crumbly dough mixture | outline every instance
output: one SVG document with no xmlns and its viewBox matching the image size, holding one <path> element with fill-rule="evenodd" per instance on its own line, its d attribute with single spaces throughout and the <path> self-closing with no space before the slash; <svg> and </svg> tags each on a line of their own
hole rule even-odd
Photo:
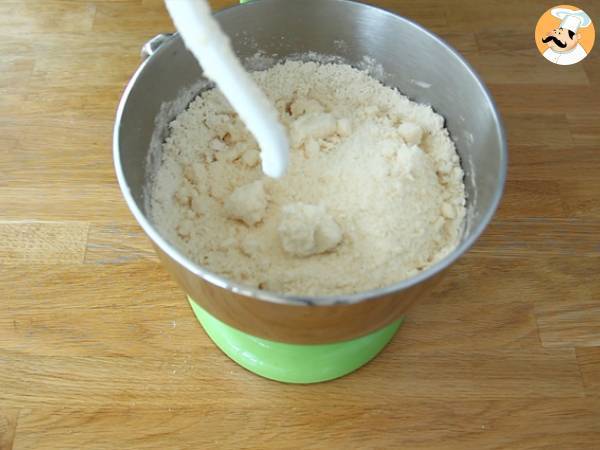
<svg viewBox="0 0 600 450">
<path fill-rule="evenodd" d="M 463 174 L 455 148 L 444 125 L 443 118 L 426 105 L 417 104 L 363 72 L 346 65 L 288 61 L 265 71 L 253 72 L 253 77 L 277 108 L 280 120 L 288 130 L 291 142 L 289 171 L 282 179 L 270 179 L 261 172 L 259 147 L 217 88 L 203 92 L 169 126 L 171 131 L 162 148 L 162 160 L 150 186 L 150 216 L 163 235 L 194 261 L 213 272 L 240 283 L 272 291 L 302 295 L 329 295 L 353 293 L 388 285 L 414 275 L 448 254 L 459 243 L 465 211 Z"/>
</svg>

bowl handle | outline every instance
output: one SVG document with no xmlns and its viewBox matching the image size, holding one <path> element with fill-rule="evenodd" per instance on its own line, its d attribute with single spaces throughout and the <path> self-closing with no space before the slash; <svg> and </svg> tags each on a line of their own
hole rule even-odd
<svg viewBox="0 0 600 450">
<path fill-rule="evenodd" d="M 174 33 L 163 33 L 155 36 L 145 43 L 142 48 L 140 54 L 143 61 L 154 54 L 162 44 L 171 39 Z"/>
<path fill-rule="evenodd" d="M 175 33 L 162 33 L 155 36 L 145 43 L 142 48 L 140 54 L 143 61 L 154 54 L 162 44 L 172 38 Z M 238 0 L 242 4 L 248 2 L 252 0 Z"/>
</svg>

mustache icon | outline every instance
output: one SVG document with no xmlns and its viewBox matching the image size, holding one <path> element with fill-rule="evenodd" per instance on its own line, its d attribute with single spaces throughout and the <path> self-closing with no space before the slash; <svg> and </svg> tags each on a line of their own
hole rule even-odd
<svg viewBox="0 0 600 450">
<path fill-rule="evenodd" d="M 559 47 L 561 48 L 565 48 L 567 45 L 567 44 L 562 42 L 557 38 L 554 36 L 547 36 L 547 37 L 542 39 L 542 42 L 545 43 L 552 41 Z"/>
</svg>

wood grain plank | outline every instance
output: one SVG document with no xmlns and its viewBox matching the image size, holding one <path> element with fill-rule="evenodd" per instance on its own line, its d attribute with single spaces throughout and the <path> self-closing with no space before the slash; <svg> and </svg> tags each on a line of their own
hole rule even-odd
<svg viewBox="0 0 600 450">
<path fill-rule="evenodd" d="M 579 180 L 578 177 L 568 181 L 562 180 L 557 180 L 557 186 L 559 190 L 564 213 L 570 217 L 581 219 L 582 218 L 600 219 L 600 203 L 598 200 L 598 192 L 600 192 L 600 176 L 593 179 L 589 179 Z M 593 165 L 598 168 L 598 163 Z"/>
<path fill-rule="evenodd" d="M 586 110 L 584 102 L 582 107 L 577 111 L 567 113 L 567 119 L 573 140 L 576 145 L 588 146 L 597 150 L 600 149 L 600 107 L 595 110 Z M 592 98 L 587 100 L 600 105 L 600 95 L 597 95 L 597 99 Z M 600 163 L 600 156 L 597 156 L 596 162 L 596 168 Z"/>
<path fill-rule="evenodd" d="M 35 61 L 30 55 L 17 55 L 3 54 L 3 56 L 0 60 L 0 88 L 2 93 L 8 93 L 15 90 L 14 86 L 17 86 L 25 84 L 31 76 L 34 68 Z M 11 90 L 6 88 L 11 85 Z"/>
<path fill-rule="evenodd" d="M 32 185 L 32 172 L 36 173 L 33 183 L 40 184 L 59 182 L 85 182 L 92 179 L 100 183 L 114 183 L 116 179 L 114 173 L 114 166 L 107 150 L 110 146 L 111 140 L 112 123 L 107 121 L 73 119 L 29 120 L 25 118 L 17 120 L 0 121 L 0 132 L 9 139 L 16 140 L 16 144 L 11 151 L 0 154 L 0 170 L 5 176 L 3 183 L 13 185 Z"/>
<path fill-rule="evenodd" d="M 501 30 L 487 28 L 474 33 L 478 49 L 483 53 L 505 54 L 507 53 L 512 55 L 519 54 L 527 55 L 532 54 L 532 50 L 536 50 L 536 47 L 531 30 L 520 29 L 516 30 L 514 29 L 509 32 Z"/>
<path fill-rule="evenodd" d="M 424 355 L 412 353 L 397 340 L 375 360 L 352 375 L 333 383 L 314 386 L 309 390 L 299 386 L 285 386 L 257 378 L 226 358 L 218 349 L 204 347 L 201 352 L 195 338 L 190 336 L 187 346 L 167 358 L 162 353 L 159 358 L 150 356 L 126 357 L 86 357 L 36 356 L 0 350 L 0 357 L 5 363 L 0 368 L 0 400 L 9 407 L 60 406 L 66 404 L 83 406 L 122 407 L 133 404 L 157 408 L 169 404 L 180 406 L 199 405 L 227 405 L 234 408 L 243 395 L 252 395 L 256 408 L 275 408 L 294 403 L 304 396 L 321 398 L 324 403 L 333 402 L 341 407 L 373 401 L 395 403 L 410 398 L 461 400 L 540 398 L 576 398 L 584 396 L 582 381 L 573 349 L 556 349 L 535 351 L 445 352 Z M 378 385 L 373 388 L 374 379 Z"/>
<path fill-rule="evenodd" d="M 5 409 L 0 406 L 0 450 L 12 450 L 15 436 L 19 413 L 19 409 Z"/>
<path fill-rule="evenodd" d="M 28 263 L 57 264 L 78 264 L 83 263 L 89 226 L 88 222 L 28 222 L 0 221 L 0 264 Z"/>
<path fill-rule="evenodd" d="M 40 450 L 56 446 L 63 449 L 150 448 L 172 448 L 174 442 L 186 448 L 221 449 L 227 448 L 254 449 L 274 448 L 283 449 L 301 448 L 310 449 L 386 448 L 487 450 L 502 449 L 522 450 L 568 448 L 583 450 L 595 450 L 600 434 L 597 426 L 598 402 L 590 399 L 469 401 L 451 404 L 439 400 L 417 401 L 405 399 L 400 407 L 390 403 L 377 403 L 370 401 L 363 405 L 340 408 L 311 396 L 294 404 L 288 403 L 282 413 L 274 415 L 269 411 L 253 406 L 250 398 L 234 410 L 222 406 L 198 407 L 191 404 L 186 407 L 175 407 L 166 403 L 163 408 L 150 409 L 133 406 L 127 409 L 36 408 L 22 414 L 15 448 Z M 537 426 L 528 425 L 532 420 Z"/>
<path fill-rule="evenodd" d="M 85 264 L 119 264 L 146 260 L 156 262 L 158 262 L 158 258 L 153 248 L 149 239 L 138 225 L 133 225 L 127 224 L 123 225 L 114 223 L 103 225 L 92 224 L 89 234 L 85 259 Z"/>
<path fill-rule="evenodd" d="M 444 350 L 451 352 L 461 351 L 489 351 L 513 349 L 517 353 L 524 349 L 534 351 L 539 349 L 540 343 L 532 304 L 526 299 L 539 288 L 530 278 L 524 278 L 523 274 L 535 267 L 537 262 L 524 258 L 491 258 L 472 252 L 461 259 L 451 268 L 436 290 L 422 299 L 407 313 L 398 344 L 409 351 L 423 355 Z M 522 292 L 523 296 L 510 295 L 511 292 Z M 475 278 L 478 282 L 472 283 Z"/>
<path fill-rule="evenodd" d="M 511 181 L 539 180 L 551 181 L 553 180 L 570 182 L 574 180 L 594 182 L 597 178 L 598 168 L 600 161 L 599 147 L 592 145 L 576 145 L 561 148 L 542 145 L 536 146 L 528 146 L 514 145 L 511 150 L 509 168 Z"/>
<path fill-rule="evenodd" d="M 570 85 L 560 84 L 539 84 L 496 83 L 488 85 L 499 107 L 504 114 L 516 113 L 553 114 L 567 114 L 567 119 L 569 123 L 569 114 L 584 111 L 593 111 L 598 109 L 597 105 L 600 100 L 596 101 L 598 97 L 596 85 L 574 87 Z M 569 101 L 556 101 L 563 98 L 569 98 Z"/>
<path fill-rule="evenodd" d="M 447 2 L 444 4 L 449 22 L 456 28 L 480 31 L 492 30 L 500 33 L 520 31 L 532 32 L 532 28 L 538 19 L 548 8 L 548 4 L 540 0 L 536 0 L 525 2 L 518 0 L 495 0 L 491 1 L 463 0 L 459 5 Z M 520 12 L 515 16 L 515 11 Z"/>
<path fill-rule="evenodd" d="M 472 53 L 477 52 L 478 49 L 475 34 L 470 32 L 446 32 L 448 31 L 442 33 L 444 39 L 458 51 L 464 54 L 468 57 Z"/>
<path fill-rule="evenodd" d="M 509 174 L 509 178 L 506 184 L 502 200 L 496 217 L 503 220 L 510 219 L 541 218 L 565 218 L 569 216 L 565 210 L 567 208 L 563 199 L 564 191 L 558 181 L 538 180 L 533 179 L 521 180 L 513 180 L 511 171 Z"/>
<path fill-rule="evenodd" d="M 84 182 L 80 183 L 69 180 L 64 180 L 36 185 L 32 182 L 28 185 L 21 183 L 16 186 L 2 187 L 2 209 L 0 209 L 0 220 L 35 220 L 58 221 L 89 221 L 91 213 L 96 223 L 112 223 L 117 220 L 127 223 L 135 223 L 123 199 L 118 186 L 114 183 L 94 183 Z M 81 207 L 88 204 L 91 209 Z"/>
<path fill-rule="evenodd" d="M 114 87 L 117 98 L 124 84 L 140 63 L 139 52 L 143 43 L 153 36 L 152 32 L 138 29 L 125 29 L 105 34 L 92 34 L 62 30 L 50 33 L 30 47 L 23 45 L 23 39 L 18 35 L 6 35 L 0 48 L 13 58 L 29 58 L 34 62 L 30 72 L 31 83 L 36 87 L 28 89 L 28 93 L 35 93 L 37 89 L 51 93 L 53 88 L 63 88 L 78 89 L 80 93 L 85 89 L 96 90 L 100 87 Z M 84 102 L 90 96 L 87 91 L 85 95 L 80 95 L 80 101 Z M 57 53 L 61 54 L 61 58 L 50 58 L 46 56 Z M 99 101 L 104 95 L 97 95 Z M 119 53 L 119 58 L 115 58 L 115 53 Z"/>
<path fill-rule="evenodd" d="M 594 256 L 600 256 L 600 221 L 596 220 L 556 219 L 531 219 L 494 220 L 489 226 L 471 252 L 477 254 L 487 254 L 493 256 L 529 257 L 537 259 L 541 256 L 575 256 L 579 257 Z"/>
<path fill-rule="evenodd" d="M 95 266 L 90 264 L 60 266 L 54 265 L 0 265 L 0 285 L 12 287 L 0 310 L 0 348 L 35 355 L 90 356 L 106 356 L 117 355 L 133 357 L 137 355 L 168 355 L 176 351 L 191 336 L 198 333 L 197 323 L 191 313 L 183 293 L 156 261 L 143 263 Z"/>
<path fill-rule="evenodd" d="M 81 304 L 61 309 L 57 307 L 33 308 L 27 310 L 5 311 L 0 314 L 0 341 L 4 349 L 31 355 L 96 357 L 103 356 L 121 356 L 133 358 L 144 356 L 167 359 L 181 350 L 182 344 L 190 340 L 198 341 L 194 351 L 189 353 L 195 358 L 205 351 L 212 351 L 214 347 L 201 331 L 187 303 L 183 292 L 175 292 L 171 299 L 174 304 L 151 303 L 142 296 L 128 298 L 129 302 L 116 298 L 112 306 L 84 305 L 88 297 L 83 296 Z M 166 298 L 168 293 L 161 291 Z M 102 326 L 97 325 L 101 319 Z"/>
<path fill-rule="evenodd" d="M 64 121 L 82 119 L 84 124 L 104 122 L 112 124 L 110 118 L 114 115 L 119 96 L 123 88 L 122 86 L 110 88 L 105 86 L 92 86 L 86 87 L 86 96 L 81 96 L 81 88 L 76 85 L 62 86 L 55 86 L 50 90 L 39 90 L 40 85 L 35 85 L 27 94 L 21 97 L 18 104 L 15 100 L 11 114 L 11 118 L 27 118 L 31 120 L 38 120 L 49 125 L 56 123 L 60 120 Z"/>
<path fill-rule="evenodd" d="M 96 9 L 94 2 L 74 2 L 67 0 L 52 0 L 52 7 L 48 7 L 47 2 L 41 2 L 37 0 L 10 0 L 0 2 L 0 29 L 10 29 L 15 32 L 31 34 L 43 34 L 55 32 L 59 23 L 61 31 L 78 32 L 91 31 Z"/>
<path fill-rule="evenodd" d="M 600 279 L 598 275 L 600 271 L 600 257 L 589 258 L 550 258 L 547 262 L 545 268 L 541 268 L 534 274 L 545 288 L 536 295 L 535 305 L 535 314 L 539 329 L 541 341 L 545 347 L 600 346 L 600 304 L 597 299 L 600 291 Z"/>
<path fill-rule="evenodd" d="M 441 33 L 445 31 L 449 31 L 447 13 L 445 9 L 443 0 L 433 0 L 425 2 L 416 2 L 408 0 L 367 0 L 366 2 L 395 12 L 403 16 L 416 21 L 422 25 L 435 31 Z M 454 29 L 454 31 L 463 31 Z"/>
<path fill-rule="evenodd" d="M 161 33 L 171 32 L 175 29 L 167 13 L 163 2 L 143 2 L 136 1 L 124 3 L 98 3 L 93 25 L 94 33 L 104 33 L 132 29 L 139 29 L 143 28 L 147 30 L 151 37 L 156 34 Z"/>
<path fill-rule="evenodd" d="M 4 161 L 7 154 L 16 151 L 18 148 L 18 143 L 16 139 L 8 138 L 3 142 L 4 151 L 0 155 L 0 188 L 8 187 L 9 179 L 8 172 L 12 170 L 12 167 L 7 167 Z M 2 102 L 0 99 L 0 106 Z M 0 215 L 1 218 L 1 212 Z"/>
<path fill-rule="evenodd" d="M 562 150 L 571 147 L 573 141 L 567 121 L 566 115 L 561 113 L 555 114 L 547 113 L 539 114 L 519 113 L 517 114 L 504 114 L 504 118 L 509 145 L 517 143 L 520 147 L 529 146 L 544 146 L 550 148 L 558 148 Z"/>
<path fill-rule="evenodd" d="M 423 352 L 433 348 L 472 348 L 492 349 L 497 345 L 507 348 L 536 348 L 539 341 L 547 348 L 571 348 L 575 346 L 595 346 L 600 338 L 600 305 L 597 299 L 600 286 L 597 275 L 600 269 L 600 256 L 555 256 L 541 253 L 537 258 L 533 254 L 521 257 L 491 258 L 480 257 L 476 247 L 472 253 L 467 255 L 452 268 L 450 273 L 437 290 L 414 307 L 407 316 L 406 341 Z M 430 331 L 413 331 L 413 326 Z"/>
<path fill-rule="evenodd" d="M 17 89 L 11 88 L 11 92 L 7 92 L 6 86 L 11 85 L 8 83 L 0 83 L 0 119 L 11 117 L 14 111 L 18 111 L 21 107 L 26 98 L 26 94 L 22 92 L 17 92 Z M 9 150 L 12 146 L 3 143 L 3 147 Z"/>
<path fill-rule="evenodd" d="M 543 86 L 560 84 L 575 87 L 591 85 L 584 69 L 581 65 L 559 66 L 554 67 L 540 55 L 538 51 L 533 49 L 528 53 L 518 53 L 480 52 L 469 54 L 468 60 L 483 77 L 487 83 L 496 84 L 516 84 L 521 85 L 526 84 Z M 526 43 L 527 48 L 532 44 Z M 533 29 L 528 27 L 528 31 Z"/>
<path fill-rule="evenodd" d="M 589 395 L 600 398 L 600 346 L 596 346 L 594 347 L 580 347 L 576 349 L 576 356 L 582 375 L 586 392 Z"/>
<path fill-rule="evenodd" d="M 597 46 L 593 51 L 588 54 L 584 61 L 581 62 L 591 83 L 595 86 L 600 86 L 600 58 L 598 54 Z M 586 9 L 590 15 L 589 8 L 593 6 L 589 1 L 586 7 Z M 600 15 L 600 10 L 596 16 Z"/>
<path fill-rule="evenodd" d="M 47 309 L 80 309 L 106 307 L 116 308 L 147 304 L 152 308 L 158 305 L 171 306 L 180 304 L 182 292 L 158 262 L 146 262 L 112 265 L 97 267 L 89 264 L 77 265 L 50 266 L 35 264 L 30 266 L 22 265 L 0 265 L 0 279 L 5 286 L 12 286 L 10 294 L 4 303 L 3 308 L 6 314 L 19 311 Z"/>
<path fill-rule="evenodd" d="M 128 54 L 117 60 L 112 57 L 106 57 L 96 53 L 93 57 L 73 56 L 66 57 L 61 61 L 53 61 L 46 59 L 38 59 L 31 75 L 31 83 L 35 86 L 44 86 L 54 88 L 76 87 L 82 92 L 101 86 L 114 88 L 115 100 L 117 102 L 119 91 L 127 82 L 139 64 L 139 50 L 132 54 Z M 118 50 L 112 49 L 113 53 Z"/>
<path fill-rule="evenodd" d="M 18 56 L 33 55 L 34 49 L 36 48 L 34 43 L 27 39 L 24 39 L 22 35 L 16 35 L 8 32 L 9 28 L 11 31 L 19 26 L 11 22 L 10 27 L 3 28 L 0 32 L 3 38 L 0 42 L 0 51 L 3 56 Z M 14 7 L 18 2 L 13 2 L 11 6 L 7 2 L 3 2 L 2 7 Z M 5 20 L 8 18 L 2 18 Z"/>
</svg>

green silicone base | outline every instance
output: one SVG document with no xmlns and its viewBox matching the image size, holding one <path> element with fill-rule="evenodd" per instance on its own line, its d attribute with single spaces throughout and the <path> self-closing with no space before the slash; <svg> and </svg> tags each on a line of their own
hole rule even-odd
<svg viewBox="0 0 600 450">
<path fill-rule="evenodd" d="M 240 331 L 220 321 L 200 307 L 190 297 L 189 302 L 196 316 L 208 335 L 221 350 L 234 361 L 251 372 L 266 378 L 287 383 L 300 383 L 304 384 L 321 382 L 334 379 L 349 374 L 373 359 L 390 341 L 402 323 L 402 318 L 387 326 L 368 335 L 353 340 L 330 344 L 306 345 L 290 344 L 271 341 L 253 336 Z"/>
</svg>

